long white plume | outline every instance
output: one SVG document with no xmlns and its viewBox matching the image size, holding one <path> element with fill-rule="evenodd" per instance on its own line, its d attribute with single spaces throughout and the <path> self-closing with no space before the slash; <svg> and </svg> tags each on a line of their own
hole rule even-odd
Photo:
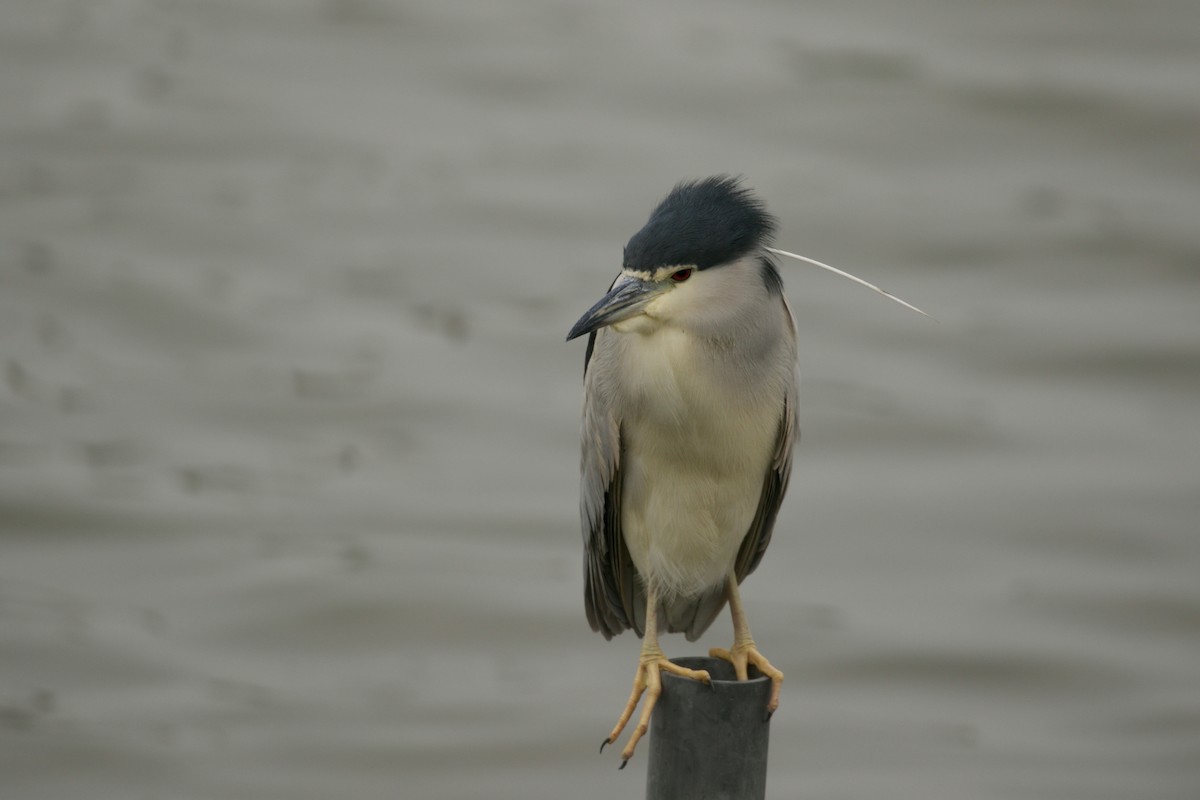
<svg viewBox="0 0 1200 800">
<path fill-rule="evenodd" d="M 827 270 L 865 286 L 918 313 L 933 319 L 930 315 L 909 303 L 870 283 L 847 272 L 807 257 L 767 246 L 766 250 L 771 253 L 805 262 Z"/>
</svg>

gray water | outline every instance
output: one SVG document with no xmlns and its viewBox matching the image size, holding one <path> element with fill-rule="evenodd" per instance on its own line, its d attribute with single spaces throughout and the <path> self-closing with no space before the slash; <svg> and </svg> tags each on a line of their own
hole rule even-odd
<svg viewBox="0 0 1200 800">
<path fill-rule="evenodd" d="M 623 243 L 678 178 L 742 172 L 783 221 L 779 244 L 859 273 L 933 313 L 935 324 L 822 271 L 788 264 L 784 274 L 801 333 L 803 439 L 771 551 L 743 591 L 758 644 L 788 676 L 771 740 L 771 798 L 1198 798 L 1200 787 L 1200 5 L 1192 1 L 951 3 L 919 0 L 654 4 L 7 0 L 0 8 L 0 793 L 2 798 L 605 798 L 641 796 L 645 753 L 618 773 L 616 753 L 595 753 L 627 695 L 639 644 L 630 634 L 608 643 L 588 630 L 582 607 L 576 476 L 582 344 L 562 337 L 616 274 Z M 665 638 L 668 655 L 692 655 L 730 640 L 726 616 L 697 644 Z"/>
</svg>

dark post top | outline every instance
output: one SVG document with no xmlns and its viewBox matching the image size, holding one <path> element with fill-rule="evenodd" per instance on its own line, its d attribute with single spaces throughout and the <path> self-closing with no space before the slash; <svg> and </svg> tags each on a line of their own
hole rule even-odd
<svg viewBox="0 0 1200 800">
<path fill-rule="evenodd" d="M 712 687 L 662 671 L 663 691 L 651 719 L 646 800 L 762 800 L 765 796 L 769 727 L 766 710 L 771 688 L 771 681 L 751 669 L 751 679 L 743 682 L 735 681 L 732 665 L 721 659 L 701 657 L 685 657 L 671 660 L 687 668 L 708 670 L 713 679 Z"/>
</svg>

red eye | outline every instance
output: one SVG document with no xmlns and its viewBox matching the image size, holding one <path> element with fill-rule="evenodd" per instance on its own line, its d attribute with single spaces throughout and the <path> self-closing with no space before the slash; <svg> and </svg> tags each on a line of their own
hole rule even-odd
<svg viewBox="0 0 1200 800">
<path fill-rule="evenodd" d="M 693 269 L 689 268 L 685 269 L 679 270 L 671 274 L 671 279 L 676 282 L 684 282 L 692 275 Z"/>
</svg>

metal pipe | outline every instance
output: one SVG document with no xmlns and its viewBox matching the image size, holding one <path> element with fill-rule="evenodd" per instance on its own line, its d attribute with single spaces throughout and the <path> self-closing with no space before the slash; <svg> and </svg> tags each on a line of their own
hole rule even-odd
<svg viewBox="0 0 1200 800">
<path fill-rule="evenodd" d="M 765 793 L 769 731 L 769 720 L 766 713 L 772 682 L 751 668 L 751 680 L 736 681 L 732 665 L 724 660 L 705 657 L 684 657 L 671 660 L 687 668 L 708 670 L 713 679 L 712 687 L 662 671 L 663 689 L 651 719 L 646 796 L 647 800 L 763 800 Z"/>
</svg>

